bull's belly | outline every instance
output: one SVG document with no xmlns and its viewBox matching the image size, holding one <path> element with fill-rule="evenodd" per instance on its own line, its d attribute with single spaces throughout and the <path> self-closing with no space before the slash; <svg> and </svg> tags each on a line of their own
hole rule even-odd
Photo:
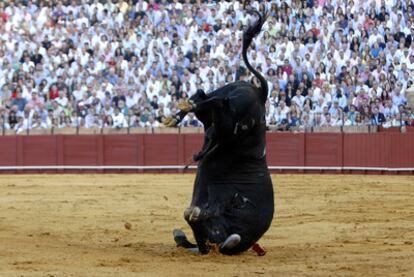
<svg viewBox="0 0 414 277">
<path fill-rule="evenodd" d="M 238 167 L 234 167 L 233 164 L 206 163 L 202 163 L 199 167 L 195 184 L 192 202 L 192 206 L 197 206 L 206 210 L 209 216 L 204 223 L 205 228 L 210 231 L 215 230 L 226 230 L 220 233 L 220 240 L 215 233 L 210 240 L 220 242 L 226 238 L 229 234 L 239 234 L 241 238 L 241 243 L 227 254 L 234 254 L 247 250 L 267 231 L 271 224 L 274 212 L 274 197 L 272 181 L 268 172 L 265 160 L 252 163 L 248 166 L 243 165 L 244 171 L 240 171 Z M 218 170 L 213 172 L 213 168 Z"/>
<path fill-rule="evenodd" d="M 208 203 L 211 205 L 230 203 L 230 209 L 234 216 L 240 216 L 242 217 L 251 214 L 262 214 L 265 216 L 273 217 L 274 207 L 274 198 L 273 185 L 270 176 L 268 175 L 256 179 L 256 182 L 252 183 L 245 183 L 247 182 L 240 183 L 234 182 L 225 184 L 221 182 L 217 183 L 212 182 L 208 184 L 207 188 L 208 194 Z M 254 221 L 258 218 L 249 218 Z"/>
<path fill-rule="evenodd" d="M 271 224 L 274 213 L 274 199 L 273 186 L 269 175 L 258 179 L 257 182 L 249 184 L 245 183 L 234 183 L 225 185 L 221 183 L 219 184 L 211 183 L 209 186 L 209 206 L 222 205 L 226 205 L 226 208 L 220 216 L 226 223 L 228 234 L 236 233 L 240 235 L 242 239 L 241 247 L 249 248 L 255 242 L 267 231 Z"/>
<path fill-rule="evenodd" d="M 194 195 L 198 200 L 196 206 L 207 206 L 211 207 L 219 205 L 227 205 L 234 200 L 235 196 L 247 198 L 247 204 L 240 208 L 237 203 L 233 204 L 234 208 L 230 217 L 234 217 L 235 220 L 240 220 L 246 223 L 248 221 L 256 226 L 263 225 L 266 230 L 267 222 L 271 221 L 274 211 L 274 197 L 272 180 L 268 171 L 265 159 L 247 163 L 228 164 L 215 162 L 202 164 L 198 172 L 198 179 L 200 187 L 199 195 Z"/>
<path fill-rule="evenodd" d="M 263 183 L 262 178 L 269 176 L 266 160 L 264 159 L 250 160 L 225 159 L 202 162 L 199 166 L 199 170 L 198 174 L 200 174 L 201 178 L 208 183 L 221 184 L 225 185 L 230 184 L 242 184 L 259 185 Z"/>
</svg>

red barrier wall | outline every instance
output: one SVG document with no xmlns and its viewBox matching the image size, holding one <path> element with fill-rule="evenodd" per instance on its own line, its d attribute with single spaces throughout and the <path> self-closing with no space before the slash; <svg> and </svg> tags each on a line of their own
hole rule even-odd
<svg viewBox="0 0 414 277">
<path fill-rule="evenodd" d="M 181 166 L 186 164 L 194 153 L 200 150 L 203 140 L 202 134 L 132 134 L 130 135 L 50 135 L 28 136 L 0 136 L 0 170 L 6 166 L 143 166 Z M 269 166 L 279 170 L 287 170 L 291 167 L 301 167 L 301 171 L 314 166 L 323 170 L 332 167 L 344 171 L 353 169 L 386 171 L 392 169 L 404 168 L 410 172 L 414 171 L 414 132 L 404 133 L 383 132 L 371 134 L 321 133 L 267 133 L 267 153 Z"/>
<path fill-rule="evenodd" d="M 305 166 L 333 166 L 337 167 L 342 165 L 342 142 L 343 136 L 340 134 L 313 133 L 306 134 Z"/>
<path fill-rule="evenodd" d="M 344 156 L 343 165 L 349 167 L 353 166 L 358 167 L 387 167 L 391 166 L 389 163 L 389 156 L 391 155 L 392 149 L 390 149 L 389 138 L 393 135 L 390 133 L 379 133 L 374 135 L 370 134 L 346 134 L 344 137 L 344 145 L 343 150 Z M 398 133 L 398 135 L 404 135 L 399 133 Z"/>
<path fill-rule="evenodd" d="M 300 133 L 293 135 L 290 133 L 268 133 L 266 139 L 267 143 L 266 150 L 268 162 L 269 165 L 280 166 L 305 166 L 305 152 L 306 142 L 304 133 Z"/>
</svg>

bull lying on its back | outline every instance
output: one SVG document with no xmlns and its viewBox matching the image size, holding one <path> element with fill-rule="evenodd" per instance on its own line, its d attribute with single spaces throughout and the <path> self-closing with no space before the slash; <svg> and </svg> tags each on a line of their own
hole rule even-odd
<svg viewBox="0 0 414 277">
<path fill-rule="evenodd" d="M 190 111 L 194 112 L 199 120 L 203 122 L 205 130 L 205 141 L 202 149 L 193 159 L 199 161 L 191 205 L 183 214 L 192 229 L 198 245 L 194 245 L 187 241 L 184 234 L 180 231 L 175 231 L 175 238 L 178 244 L 188 248 L 196 246 L 201 253 L 209 253 L 209 243 L 217 244 L 221 253 L 230 255 L 239 253 L 248 249 L 266 232 L 272 221 L 274 210 L 273 188 L 267 167 L 265 149 L 265 105 L 268 89 L 266 79 L 249 64 L 246 52 L 253 38 L 260 32 L 266 16 L 254 11 L 258 16 L 258 21 L 247 28 L 243 35 L 243 50 L 242 55 L 247 67 L 260 81 L 260 89 L 247 82 L 239 81 L 225 86 L 207 95 L 200 90 L 186 102 L 180 105 L 181 110 L 176 117 L 166 121 L 168 125 L 176 125 Z"/>
</svg>

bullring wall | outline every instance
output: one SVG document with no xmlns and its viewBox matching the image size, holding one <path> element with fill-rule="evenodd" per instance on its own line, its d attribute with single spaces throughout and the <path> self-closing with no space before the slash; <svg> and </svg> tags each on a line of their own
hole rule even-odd
<svg viewBox="0 0 414 277">
<path fill-rule="evenodd" d="M 200 149 L 203 139 L 202 134 L 150 134 L 100 135 L 43 135 L 21 136 L 0 136 L 0 172 L 12 173 L 33 171 L 38 172 L 73 172 L 86 171 L 90 172 L 125 171 L 131 172 L 160 171 L 172 172 L 183 171 L 183 167 L 194 153 Z M 366 173 L 370 172 L 383 173 L 405 173 L 412 174 L 414 170 L 414 133 L 381 132 L 370 134 L 324 133 L 267 133 L 267 148 L 268 164 L 271 170 L 277 172 L 309 172 Z"/>
</svg>

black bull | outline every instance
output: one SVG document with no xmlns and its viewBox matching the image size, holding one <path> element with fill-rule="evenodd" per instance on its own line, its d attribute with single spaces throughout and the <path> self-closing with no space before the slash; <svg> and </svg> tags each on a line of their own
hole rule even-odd
<svg viewBox="0 0 414 277">
<path fill-rule="evenodd" d="M 248 249 L 269 229 L 274 213 L 274 198 L 272 182 L 267 167 L 265 134 L 266 130 L 265 113 L 265 103 L 267 96 L 267 83 L 261 75 L 251 67 L 247 59 L 246 50 L 254 36 L 259 32 L 264 21 L 259 13 L 259 21 L 255 26 L 251 26 L 244 34 L 243 57 L 247 66 L 261 82 L 261 89 L 247 82 L 238 81 L 206 94 L 201 89 L 185 103 L 181 107 L 181 111 L 176 118 L 176 122 L 180 121 L 188 111 L 193 111 L 199 120 L 203 122 L 205 130 L 204 144 L 202 150 L 193 158 L 199 163 L 190 207 L 184 212 L 184 217 L 192 229 L 200 252 L 206 254 L 209 250 L 209 243 L 217 244 L 221 253 L 230 255 L 239 253 Z M 230 247 L 221 247 L 232 234 L 238 234 L 239 241 Z"/>
</svg>

